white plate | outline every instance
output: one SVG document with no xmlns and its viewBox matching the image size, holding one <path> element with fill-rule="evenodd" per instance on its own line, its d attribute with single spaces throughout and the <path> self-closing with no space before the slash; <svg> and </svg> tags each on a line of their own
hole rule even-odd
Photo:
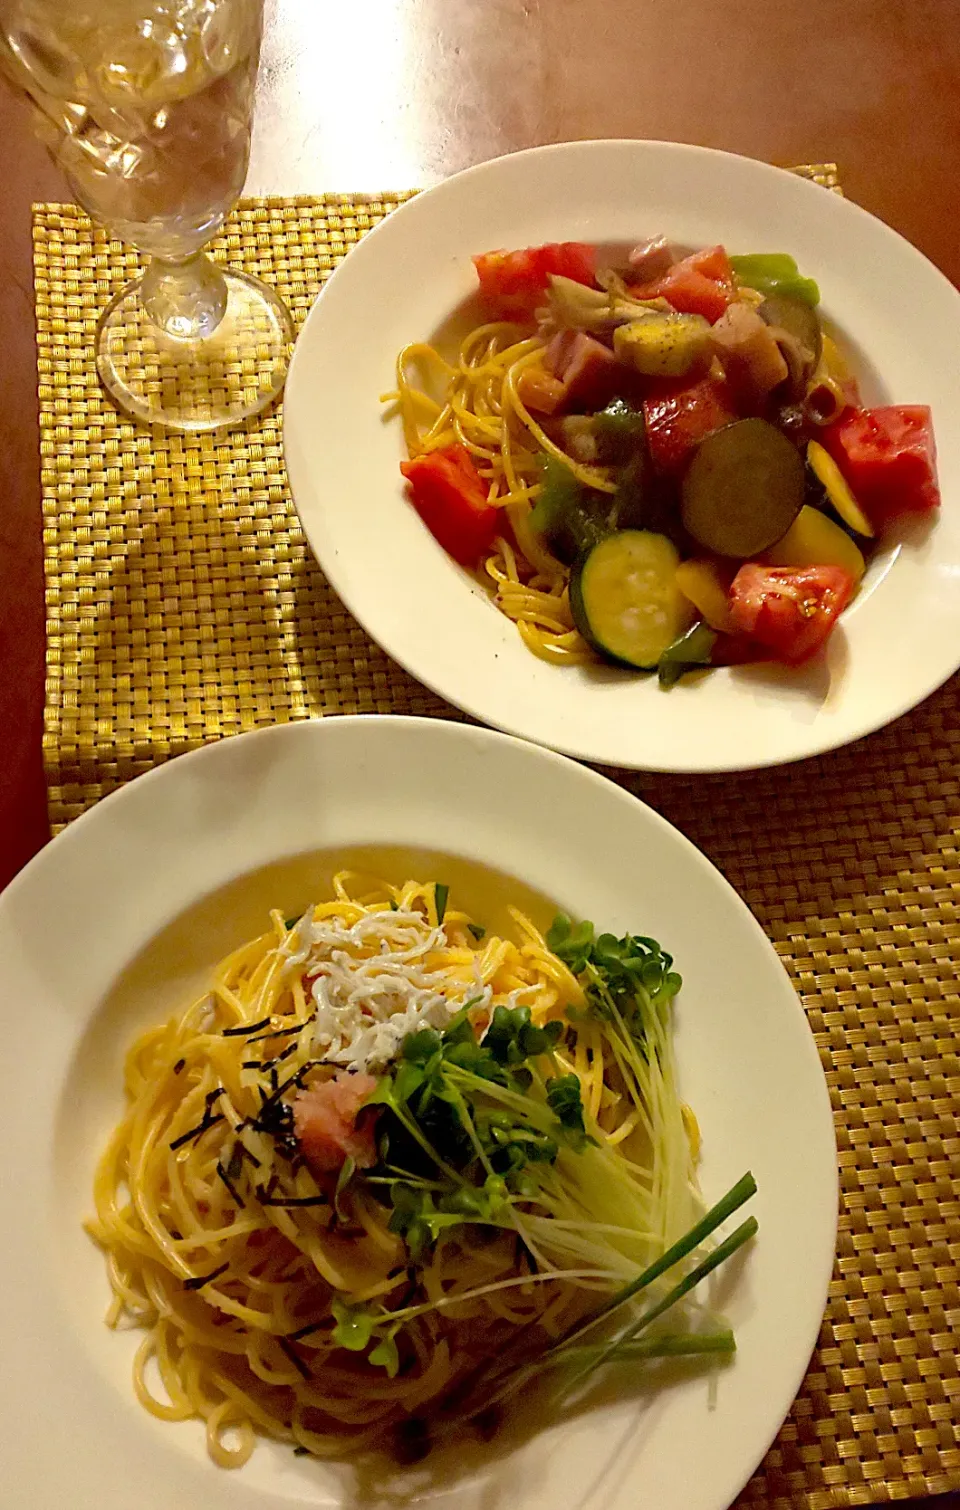
<svg viewBox="0 0 960 1510">
<path fill-rule="evenodd" d="M 609 927 L 653 934 L 674 954 L 685 981 L 678 1004 L 680 1080 L 702 1123 L 704 1195 L 715 1200 L 748 1168 L 758 1180 L 759 1237 L 722 1281 L 722 1303 L 736 1331 L 739 1353 L 711 1384 L 701 1376 L 651 1394 L 616 1399 L 514 1446 L 504 1437 L 454 1474 L 395 1482 L 395 1490 L 461 1510 L 631 1510 L 640 1502 L 665 1510 L 724 1510 L 758 1463 L 795 1397 L 822 1317 L 836 1239 L 837 1179 L 832 1117 L 814 1042 L 782 967 L 745 905 L 697 850 L 655 813 L 604 779 L 558 756 L 487 731 L 433 721 L 361 717 L 286 726 L 244 735 L 176 760 L 111 796 L 59 836 L 0 897 L 0 999 L 4 1007 L 2 1141 L 4 1238 L 0 1253 L 0 1504 L 13 1510 L 188 1510 L 276 1510 L 285 1505 L 370 1506 L 348 1471 L 303 1459 L 263 1442 L 246 1468 L 228 1473 L 210 1464 L 199 1423 L 164 1424 L 146 1415 L 134 1400 L 128 1368 L 138 1333 L 114 1334 L 102 1324 L 108 1293 L 102 1257 L 82 1232 L 96 1157 L 120 1111 L 122 1054 L 136 1031 L 181 1006 L 216 959 L 254 932 L 268 905 L 305 906 L 317 853 L 370 843 L 431 848 L 505 871 L 570 911 Z"/>
<path fill-rule="evenodd" d="M 636 141 L 599 141 L 530 150 L 467 170 L 402 206 L 350 252 L 311 312 L 297 344 L 285 392 L 284 439 L 291 488 L 308 541 L 338 595 L 378 643 L 416 677 L 456 705 L 488 723 L 585 759 L 632 768 L 684 771 L 742 769 L 786 762 L 842 745 L 880 727 L 921 701 L 960 665 L 960 426 L 960 297 L 944 277 L 900 237 L 856 206 L 796 176 L 754 161 L 692 146 Z M 377 397 L 395 385 L 394 357 L 407 342 L 430 338 L 475 288 L 472 252 L 565 239 L 621 242 L 660 230 L 687 247 L 724 242 L 731 251 L 787 250 L 821 286 L 824 311 L 858 366 L 866 402 L 927 403 L 934 409 L 944 507 L 934 526 L 906 531 L 901 549 L 891 540 L 871 567 L 865 590 L 833 636 L 827 660 L 798 672 L 769 667 L 718 671 L 664 695 L 654 681 L 610 668 L 557 668 L 527 652 L 513 626 L 432 538 L 404 496 L 398 463 L 404 453 L 399 422 L 382 423 Z"/>
</svg>

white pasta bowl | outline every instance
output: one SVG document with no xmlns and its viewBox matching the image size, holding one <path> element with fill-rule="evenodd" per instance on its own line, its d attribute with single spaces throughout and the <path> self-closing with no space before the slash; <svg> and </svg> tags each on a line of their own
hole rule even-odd
<svg viewBox="0 0 960 1510">
<path fill-rule="evenodd" d="M 837 1230 L 836 1152 L 827 1089 L 804 1013 L 770 944 L 731 887 L 691 844 L 643 804 L 594 773 L 528 743 L 448 722 L 364 717 L 311 722 L 244 735 L 174 761 L 108 798 L 61 834 L 0 897 L 0 998 L 7 1008 L 3 1045 L 4 1241 L 0 1258 L 0 1452 L 3 1505 L 41 1510 L 170 1510 L 171 1505 L 240 1510 L 417 1503 L 468 1510 L 630 1510 L 640 1502 L 665 1510 L 725 1510 L 760 1461 L 800 1386 L 823 1313 Z M 136 1034 L 187 1005 L 221 957 L 261 931 L 269 906 L 293 913 L 320 898 L 321 874 L 358 845 L 405 850 L 430 879 L 492 870 L 533 891 L 604 928 L 652 934 L 672 953 L 685 980 L 676 1007 L 679 1089 L 696 1110 L 702 1133 L 701 1186 L 709 1203 L 752 1169 L 759 1234 L 719 1276 L 713 1298 L 736 1332 L 738 1352 L 720 1371 L 623 1379 L 579 1414 L 508 1426 L 492 1445 L 468 1444 L 453 1458 L 390 1474 L 386 1499 L 372 1493 L 349 1467 L 294 1457 L 289 1447 L 262 1441 L 247 1465 L 231 1472 L 212 1465 L 199 1421 L 161 1422 L 141 1409 L 133 1394 L 130 1365 L 141 1334 L 103 1325 L 110 1294 L 103 1258 L 80 1225 L 92 1210 L 93 1167 L 121 1113 L 123 1055 Z"/>
<path fill-rule="evenodd" d="M 627 767 L 686 772 L 744 769 L 791 761 L 845 744 L 885 725 L 932 693 L 960 664 L 960 433 L 953 418 L 960 409 L 960 296 L 937 270 L 897 234 L 856 206 L 790 173 L 747 159 L 692 146 L 643 141 L 598 141 L 534 149 L 471 168 L 404 204 L 361 242 L 338 268 L 308 317 L 296 347 L 285 394 L 284 442 L 291 489 L 309 543 L 335 590 L 372 637 L 422 683 L 482 721 L 581 758 Z M 378 396 L 395 386 L 394 363 L 402 346 L 440 332 L 475 288 L 472 253 L 563 240 L 627 243 L 658 231 L 691 248 L 723 242 L 731 251 L 788 250 L 822 290 L 822 310 L 857 369 L 865 402 L 928 404 L 936 428 L 943 507 L 935 521 L 904 526 L 877 549 L 859 596 L 843 616 L 824 656 L 799 670 L 770 666 L 717 670 L 663 693 L 654 679 L 607 666 L 559 667 L 536 659 L 479 584 L 437 545 L 407 499 L 397 463 L 405 456 L 400 421 L 383 419 Z"/>
</svg>

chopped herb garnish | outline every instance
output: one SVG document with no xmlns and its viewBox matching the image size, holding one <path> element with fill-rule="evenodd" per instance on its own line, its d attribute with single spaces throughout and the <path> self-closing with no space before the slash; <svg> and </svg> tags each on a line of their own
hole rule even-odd
<svg viewBox="0 0 960 1510">
<path fill-rule="evenodd" d="M 468 930 L 477 942 L 481 941 L 485 937 L 486 931 L 486 927 L 471 922 L 467 924 Z"/>
<path fill-rule="evenodd" d="M 185 1058 L 180 1058 L 173 1067 L 173 1075 L 179 1075 L 185 1067 L 186 1063 Z"/>
<path fill-rule="evenodd" d="M 287 1339 L 280 1337 L 276 1340 L 281 1350 L 305 1380 L 309 1380 L 312 1376 L 311 1372 L 304 1361 L 296 1352 Z"/>
<path fill-rule="evenodd" d="M 221 1036 L 229 1037 L 236 1036 L 245 1036 L 259 1031 L 269 1026 L 271 1018 L 268 1016 L 253 1024 L 245 1026 L 238 1026 L 223 1030 Z"/>
<path fill-rule="evenodd" d="M 444 918 L 449 894 L 449 886 L 443 883 L 435 883 L 435 904 L 438 924 L 442 923 Z"/>
<path fill-rule="evenodd" d="M 184 1281 L 184 1289 L 194 1291 L 200 1289 L 226 1272 L 230 1266 L 229 1262 L 225 1262 L 217 1268 L 205 1275 L 195 1277 Z"/>
</svg>

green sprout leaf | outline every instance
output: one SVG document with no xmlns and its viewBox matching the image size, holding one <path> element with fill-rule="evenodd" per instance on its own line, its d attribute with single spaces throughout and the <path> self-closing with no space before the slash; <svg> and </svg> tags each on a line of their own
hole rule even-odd
<svg viewBox="0 0 960 1510">
<path fill-rule="evenodd" d="M 359 1307 L 352 1307 L 335 1295 L 330 1299 L 331 1311 L 336 1322 L 332 1335 L 334 1343 L 350 1351 L 360 1352 L 366 1349 L 369 1344 L 377 1319 L 373 1314 Z"/>
</svg>

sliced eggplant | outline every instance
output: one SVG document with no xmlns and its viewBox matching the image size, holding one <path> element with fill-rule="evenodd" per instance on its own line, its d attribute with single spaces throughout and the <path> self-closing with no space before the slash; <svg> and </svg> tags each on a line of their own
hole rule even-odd
<svg viewBox="0 0 960 1510">
<path fill-rule="evenodd" d="M 706 550 L 722 557 L 751 560 L 771 547 L 788 531 L 804 502 L 804 464 L 797 450 L 774 425 L 756 417 L 732 423 L 705 438 L 699 445 L 683 479 L 681 490 L 681 519 L 690 536 Z"/>
<path fill-rule="evenodd" d="M 643 670 L 655 670 L 663 654 L 690 625 L 695 613 L 677 586 L 676 573 L 680 557 L 674 545 L 665 536 L 642 530 L 624 530 L 604 537 L 579 559 L 571 576 L 569 595 L 574 622 L 585 639 L 603 658 Z"/>
</svg>

